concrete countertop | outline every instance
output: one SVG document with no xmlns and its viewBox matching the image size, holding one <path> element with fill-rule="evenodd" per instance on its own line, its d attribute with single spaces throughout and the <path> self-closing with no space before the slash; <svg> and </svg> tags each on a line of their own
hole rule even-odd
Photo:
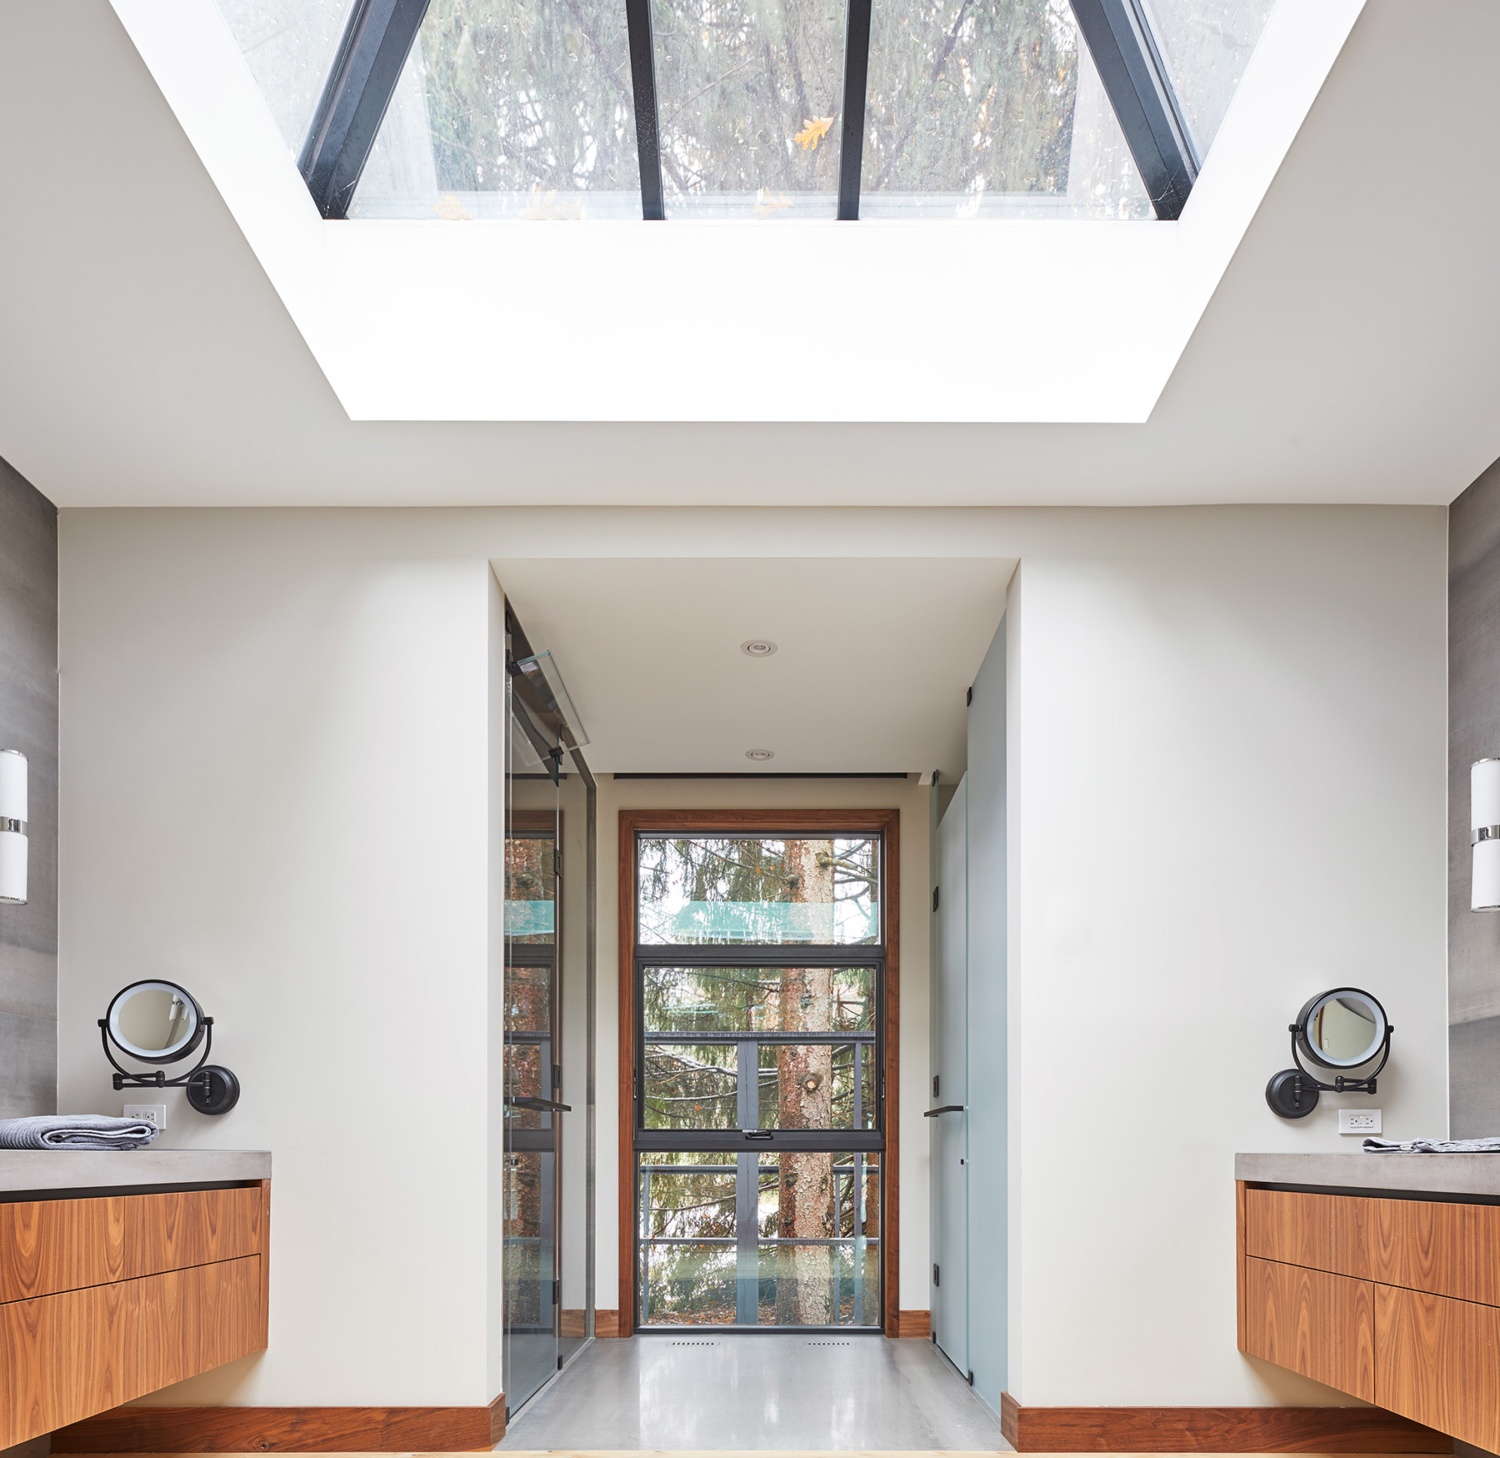
<svg viewBox="0 0 1500 1458">
<path fill-rule="evenodd" d="M 1347 1153 L 1290 1153 L 1272 1154 L 1238 1153 L 1235 1158 L 1235 1179 L 1259 1183 L 1381 1190 L 1408 1193 L 1429 1193 L 1500 1197 L 1500 1154 L 1428 1154 L 1351 1152 Z"/>
<path fill-rule="evenodd" d="M 271 1177 L 271 1154 L 266 1151 L 248 1151 L 193 1149 L 146 1149 L 126 1151 L 73 1150 L 0 1150 L 0 1192 L 8 1193 L 131 1186 L 193 1184 L 259 1180 Z"/>
</svg>

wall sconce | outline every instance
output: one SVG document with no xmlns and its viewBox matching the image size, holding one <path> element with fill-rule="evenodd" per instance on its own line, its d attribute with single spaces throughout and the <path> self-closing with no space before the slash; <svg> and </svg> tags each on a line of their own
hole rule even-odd
<svg viewBox="0 0 1500 1458">
<path fill-rule="evenodd" d="M 1471 886 L 1471 910 L 1500 909 L 1500 758 L 1483 758 L 1471 764 L 1471 835 L 1472 857 Z"/>
<path fill-rule="evenodd" d="M 28 796 L 28 774 L 26 757 L 17 750 L 0 750 L 0 903 L 25 904 L 27 900 L 28 843 L 27 834 Z"/>
</svg>

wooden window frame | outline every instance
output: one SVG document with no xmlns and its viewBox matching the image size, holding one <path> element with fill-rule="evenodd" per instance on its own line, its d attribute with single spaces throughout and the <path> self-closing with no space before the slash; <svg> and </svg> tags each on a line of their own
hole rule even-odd
<svg viewBox="0 0 1500 1458">
<path fill-rule="evenodd" d="M 884 1150 L 882 1154 L 882 1209 L 881 1241 L 883 1329 L 885 1337 L 899 1337 L 899 1200 L 900 1108 L 899 1093 L 900 991 L 900 811 L 896 809 L 798 810 L 623 810 L 619 811 L 618 884 L 618 1145 L 618 1291 L 620 1336 L 630 1336 L 637 1328 L 635 1173 L 636 1002 L 635 989 L 636 915 L 636 847 L 638 833 L 693 834 L 827 835 L 841 833 L 882 836 L 881 919 L 885 949 L 883 1027 Z"/>
</svg>

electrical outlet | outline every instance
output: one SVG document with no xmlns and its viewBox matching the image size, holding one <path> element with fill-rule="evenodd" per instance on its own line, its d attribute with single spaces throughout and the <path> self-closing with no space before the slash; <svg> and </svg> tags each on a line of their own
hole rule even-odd
<svg viewBox="0 0 1500 1458">
<path fill-rule="evenodd" d="M 1338 1130 L 1340 1134 L 1357 1135 L 1379 1135 L 1382 1129 L 1382 1111 L 1378 1109 L 1355 1109 L 1343 1108 L 1338 1111 Z"/>
<path fill-rule="evenodd" d="M 164 1132 L 166 1127 L 166 1105 L 158 1104 L 126 1104 L 123 1108 L 123 1117 L 153 1124 L 159 1131 Z"/>
</svg>

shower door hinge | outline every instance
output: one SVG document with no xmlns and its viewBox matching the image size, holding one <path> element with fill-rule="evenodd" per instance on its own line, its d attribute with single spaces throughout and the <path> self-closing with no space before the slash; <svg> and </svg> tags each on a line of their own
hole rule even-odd
<svg viewBox="0 0 1500 1458">
<path fill-rule="evenodd" d="M 932 1079 L 932 1094 L 935 1099 L 940 1096 L 940 1076 L 934 1075 Z"/>
<path fill-rule="evenodd" d="M 938 1263 L 934 1263 L 932 1269 L 932 1285 L 937 1288 L 940 1284 L 940 1271 Z"/>
<path fill-rule="evenodd" d="M 938 912 L 940 901 L 940 886 L 934 886 L 932 897 L 932 913 Z"/>
<path fill-rule="evenodd" d="M 967 1383 L 972 1388 L 974 1384 L 974 1374 L 971 1370 L 967 1372 Z"/>
</svg>

